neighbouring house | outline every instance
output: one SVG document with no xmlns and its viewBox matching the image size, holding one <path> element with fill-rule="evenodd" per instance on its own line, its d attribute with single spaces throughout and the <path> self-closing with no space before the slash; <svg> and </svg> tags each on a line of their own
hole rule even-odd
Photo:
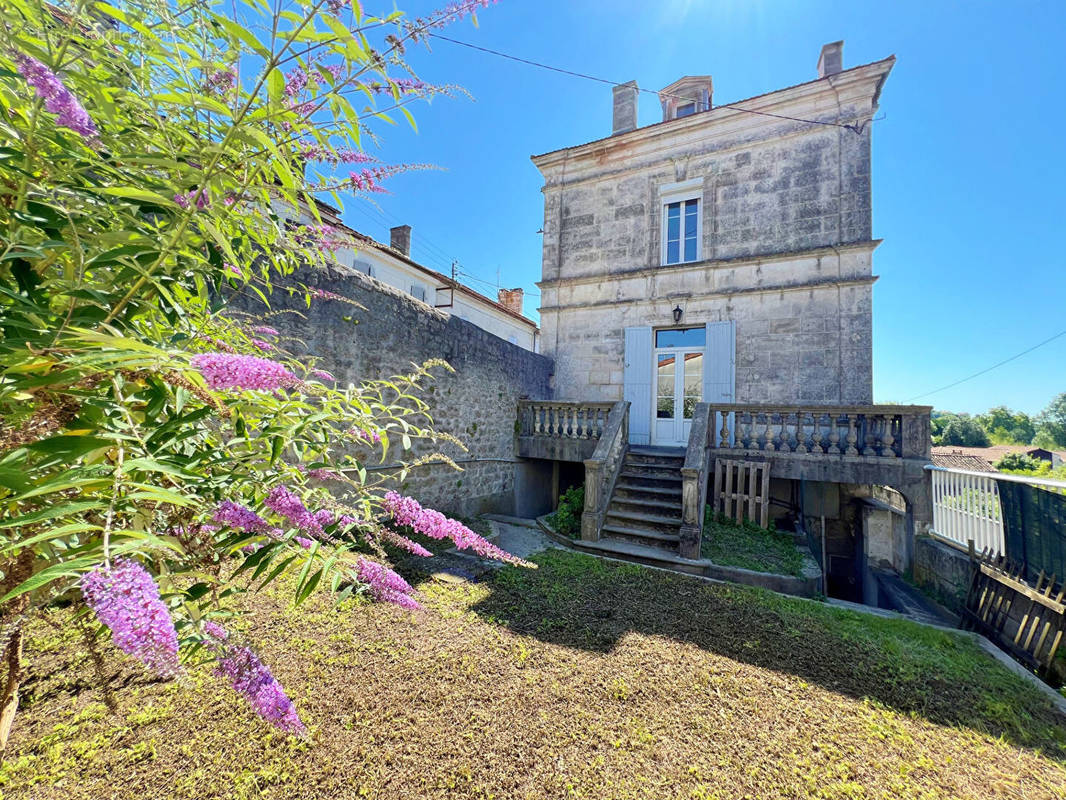
<svg viewBox="0 0 1066 800">
<path fill-rule="evenodd" d="M 317 200 L 317 210 L 322 222 L 333 230 L 333 235 L 350 241 L 351 245 L 337 248 L 333 259 L 342 267 L 356 271 L 401 291 L 430 306 L 469 322 L 515 345 L 534 352 L 539 352 L 540 337 L 537 323 L 523 315 L 524 291 L 520 288 L 499 290 L 497 299 L 490 298 L 437 271 L 424 266 L 411 258 L 412 228 L 406 225 L 391 228 L 389 245 L 382 244 L 346 225 L 341 219 L 339 209 Z M 302 224 L 317 224 L 305 208 L 299 217 Z"/>
<path fill-rule="evenodd" d="M 931 447 L 931 459 L 933 464 L 938 467 L 976 472 L 994 473 L 997 471 L 988 460 L 972 453 L 964 452 L 964 448 L 944 446 L 946 447 Z"/>
<path fill-rule="evenodd" d="M 1034 460 L 1048 462 L 1052 468 L 1057 468 L 1066 463 L 1066 451 L 1054 451 L 1030 445 L 995 445 L 987 447 L 938 446 L 932 448 L 933 461 L 939 466 L 950 466 L 958 468 L 973 469 L 977 471 L 995 471 L 995 464 L 1007 454 L 1019 454 L 1028 456 Z M 940 463 L 945 459 L 966 459 L 970 464 L 979 463 L 984 465 L 984 470 L 973 466 L 965 467 L 954 463 L 950 464 Z"/>
<path fill-rule="evenodd" d="M 929 407 L 872 405 L 872 306 L 874 239 L 871 206 L 871 125 L 894 56 L 845 70 L 842 41 L 823 46 L 814 80 L 716 107 L 711 76 L 686 76 L 659 91 L 662 121 L 642 127 L 637 124 L 639 89 L 635 81 L 614 88 L 610 136 L 531 157 L 543 177 L 542 352 L 555 361 L 554 402 L 527 406 L 521 425 L 519 454 L 555 461 L 553 481 L 571 482 L 575 473 L 565 462 L 583 463 L 586 494 L 583 539 L 601 549 L 664 546 L 691 560 L 698 556 L 703 498 L 718 491 L 770 504 L 770 517 L 829 517 L 828 570 L 842 581 L 861 582 L 864 545 L 856 500 L 885 485 L 902 492 L 909 530 L 928 524 Z M 737 469 L 761 464 L 769 468 L 770 489 L 756 488 L 756 473 Z"/>
</svg>

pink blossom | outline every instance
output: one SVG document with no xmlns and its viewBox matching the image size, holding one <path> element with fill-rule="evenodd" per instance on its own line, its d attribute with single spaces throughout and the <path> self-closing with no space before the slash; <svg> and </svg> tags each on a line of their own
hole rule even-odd
<svg viewBox="0 0 1066 800">
<path fill-rule="evenodd" d="M 335 293 L 329 291 L 316 288 L 311 288 L 309 291 L 312 298 L 319 299 L 335 300 L 347 302 L 347 298 Z"/>
<path fill-rule="evenodd" d="M 314 369 L 309 373 L 313 376 L 325 381 L 335 381 L 335 377 L 329 372 L 324 370 L 318 369 Z"/>
<path fill-rule="evenodd" d="M 37 96 L 45 101 L 45 109 L 49 112 L 57 115 L 56 124 L 74 131 L 84 138 L 91 140 L 98 136 L 98 130 L 88 113 L 79 101 L 65 86 L 53 71 L 37 59 L 21 54 L 16 57 L 16 66 L 29 85 L 35 88 Z"/>
<path fill-rule="evenodd" d="M 215 390 L 239 389 L 244 390 L 263 390 L 268 391 L 291 387 L 299 383 L 299 379 L 284 366 L 276 362 L 254 356 L 225 353 L 207 353 L 193 356 L 191 360 L 192 366 L 199 370 L 210 387 Z"/>
<path fill-rule="evenodd" d="M 297 495 L 282 484 L 272 489 L 263 503 L 280 516 L 285 518 L 295 527 L 314 536 L 318 537 L 323 535 L 322 525 L 306 507 Z"/>
<path fill-rule="evenodd" d="M 276 349 L 272 343 L 259 339 L 252 339 L 251 344 L 263 352 L 269 352 Z"/>
<path fill-rule="evenodd" d="M 266 336 L 280 336 L 279 332 L 274 328 L 267 326 L 257 326 L 252 328 L 253 333 Z"/>
<path fill-rule="evenodd" d="M 268 531 L 270 527 L 266 521 L 252 510 L 244 506 L 225 499 L 218 505 L 213 516 L 213 521 L 221 525 L 245 532 L 255 533 Z"/>
<path fill-rule="evenodd" d="M 432 557 L 433 553 L 418 543 L 404 536 L 386 528 L 381 528 L 381 536 L 384 540 L 413 554 L 422 557 Z"/>
<path fill-rule="evenodd" d="M 383 506 L 386 512 L 400 525 L 411 527 L 417 532 L 435 539 L 450 539 L 459 550 L 469 549 L 481 556 L 521 566 L 535 567 L 535 565 L 508 553 L 477 534 L 458 521 L 447 517 L 438 511 L 423 508 L 414 498 L 402 496 L 393 490 L 385 494 Z"/>
<path fill-rule="evenodd" d="M 155 672 L 164 677 L 173 677 L 181 673 L 178 651 L 177 633 L 166 606 L 160 598 L 158 587 L 150 575 L 140 563 L 129 559 L 116 559 L 112 565 L 100 565 L 84 575 L 81 580 L 81 591 L 86 604 L 92 608 L 100 622 L 111 630 L 114 644 L 122 651 L 137 658 Z"/>
<path fill-rule="evenodd" d="M 270 671 L 248 647 L 233 644 L 224 628 L 216 623 L 208 622 L 203 626 L 208 639 L 205 645 L 216 654 L 218 661 L 216 674 L 229 680 L 234 690 L 246 698 L 256 713 L 283 731 L 303 736 L 307 732 L 296 711 L 292 702 Z"/>
<path fill-rule="evenodd" d="M 383 565 L 365 558 L 359 558 L 356 573 L 360 582 L 367 584 L 370 594 L 379 601 L 388 602 L 410 609 L 421 609 L 420 604 L 410 596 L 413 589 L 401 576 Z"/>
</svg>

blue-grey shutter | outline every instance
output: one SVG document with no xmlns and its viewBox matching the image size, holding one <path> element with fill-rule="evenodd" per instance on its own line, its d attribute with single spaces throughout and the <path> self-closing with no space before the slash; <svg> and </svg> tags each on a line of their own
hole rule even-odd
<svg viewBox="0 0 1066 800">
<path fill-rule="evenodd" d="M 648 327 L 626 327 L 625 331 L 624 348 L 624 382 L 623 399 L 630 403 L 629 430 L 629 440 L 631 444 L 646 445 L 650 443 L 652 384 L 652 329 Z"/>
<path fill-rule="evenodd" d="M 735 390 L 735 320 L 720 322 L 709 322 L 706 326 L 706 336 L 703 390 L 703 401 L 713 403 L 734 403 L 736 395 Z"/>
<path fill-rule="evenodd" d="M 704 359 L 703 401 L 713 403 L 736 403 L 735 380 L 735 356 L 736 350 L 735 321 L 730 320 L 721 322 L 709 322 L 706 326 L 706 339 Z M 722 425 L 721 415 L 715 414 L 712 423 L 714 427 L 716 442 Z M 734 444 L 734 414 L 729 414 L 730 445 Z"/>
</svg>

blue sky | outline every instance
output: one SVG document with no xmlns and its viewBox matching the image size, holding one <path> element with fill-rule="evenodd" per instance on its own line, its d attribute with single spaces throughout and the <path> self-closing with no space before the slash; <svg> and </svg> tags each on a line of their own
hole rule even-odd
<svg viewBox="0 0 1066 800">
<path fill-rule="evenodd" d="M 443 34 L 540 62 L 658 90 L 684 74 L 712 74 L 716 103 L 727 103 L 812 79 L 821 44 L 843 38 L 845 68 L 896 54 L 898 60 L 881 97 L 882 120 L 874 124 L 874 235 L 885 240 L 874 256 L 874 392 L 876 401 L 904 402 L 1003 360 L 1066 328 L 1066 263 L 1061 238 L 1066 231 L 1066 89 L 1063 44 L 1066 40 L 1066 2 L 776 2 L 753 0 L 663 0 L 653 3 L 624 0 L 504 0 L 480 13 L 478 28 L 464 20 Z M 428 82 L 460 84 L 473 95 L 412 106 L 419 128 L 380 126 L 380 157 L 389 162 L 430 162 L 442 169 L 404 174 L 389 181 L 392 194 L 345 203 L 346 222 L 385 242 L 390 225 L 411 224 L 415 258 L 444 272 L 456 258 L 465 272 L 487 281 L 470 285 L 493 295 L 499 269 L 500 284 L 535 291 L 541 268 L 542 181 L 529 156 L 609 135 L 611 87 L 518 64 L 441 41 L 408 52 L 410 62 Z M 913 400 L 947 409 L 976 412 L 1001 403 L 1033 414 L 1066 387 L 1065 337 L 954 389 Z M 658 101 L 646 93 L 640 97 L 640 125 L 660 119 Z M 403 11 L 426 14 L 434 3 L 407 2 Z M 535 318 L 539 297 L 527 293 L 526 313 Z M 387 10 L 388 5 L 365 0 L 367 11 Z"/>
</svg>

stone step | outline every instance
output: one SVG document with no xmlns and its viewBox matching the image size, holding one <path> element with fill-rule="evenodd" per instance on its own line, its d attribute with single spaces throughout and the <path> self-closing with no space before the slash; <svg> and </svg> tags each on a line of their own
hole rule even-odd
<svg viewBox="0 0 1066 800">
<path fill-rule="evenodd" d="M 628 541 L 651 546 L 663 547 L 669 549 L 673 554 L 677 555 L 680 539 L 679 534 L 673 534 L 637 529 L 611 524 L 606 524 L 602 529 L 601 534 L 602 538 L 620 541 Z"/>
<path fill-rule="evenodd" d="M 624 468 L 652 473 L 663 473 L 676 474 L 680 475 L 680 470 L 683 462 L 677 464 L 671 463 L 662 463 L 642 461 L 635 461 L 627 458 L 624 463 Z"/>
<path fill-rule="evenodd" d="M 636 465 L 648 465 L 680 469 L 684 463 L 684 457 L 667 456 L 648 454 L 635 454 L 631 452 L 626 454 L 625 463 Z"/>
<path fill-rule="evenodd" d="M 617 491 L 612 495 L 611 508 L 617 508 L 624 511 L 662 513 L 666 512 L 667 516 L 672 516 L 671 512 L 680 513 L 681 509 L 680 494 L 672 499 L 664 499 L 654 495 L 650 497 L 631 497 Z"/>
<path fill-rule="evenodd" d="M 662 486 L 646 485 L 634 479 L 620 479 L 615 486 L 615 495 L 638 497 L 661 498 L 667 499 L 676 497 L 679 504 L 682 494 L 682 489 L 680 485 Z"/>
<path fill-rule="evenodd" d="M 677 553 L 673 553 L 665 548 L 611 539 L 602 539 L 594 542 L 575 541 L 574 546 L 591 554 L 614 558 L 701 575 L 704 571 L 704 565 L 700 562 L 696 562 L 681 558 Z"/>
<path fill-rule="evenodd" d="M 679 492 L 683 481 L 680 473 L 674 473 L 662 472 L 655 474 L 644 471 L 637 471 L 627 468 L 620 473 L 620 478 L 625 479 L 626 483 L 633 483 L 641 487 L 676 487 Z"/>
<path fill-rule="evenodd" d="M 663 516 L 656 514 L 637 514 L 610 508 L 603 516 L 603 524 L 618 528 L 627 528 L 634 531 L 657 533 L 665 533 L 669 535 L 677 535 L 681 527 L 681 517 Z"/>
</svg>

